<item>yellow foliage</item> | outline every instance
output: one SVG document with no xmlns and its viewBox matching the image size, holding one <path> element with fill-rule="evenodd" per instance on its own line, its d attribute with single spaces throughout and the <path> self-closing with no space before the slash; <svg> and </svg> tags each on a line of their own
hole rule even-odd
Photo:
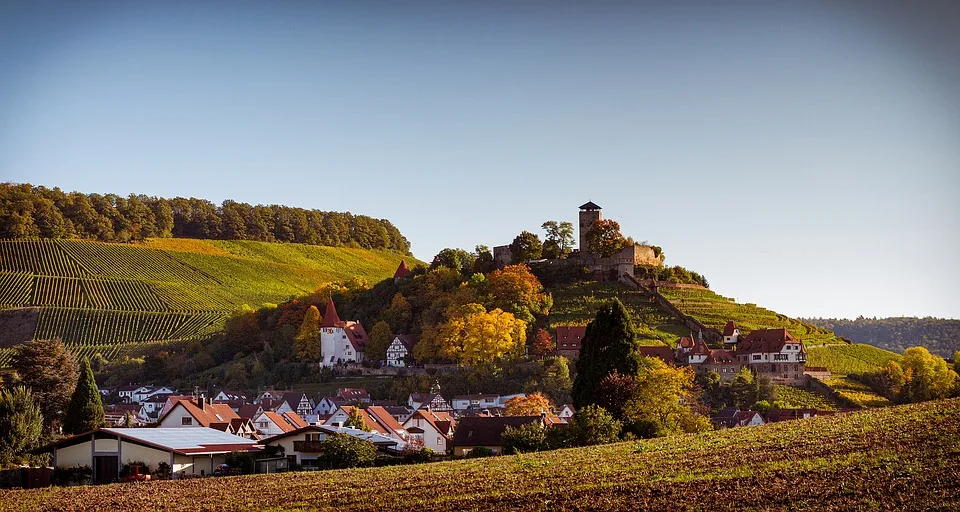
<svg viewBox="0 0 960 512">
<path fill-rule="evenodd" d="M 512 355 L 519 355 L 526 341 L 526 323 L 515 318 L 513 314 L 497 309 L 487 312 L 482 305 L 473 303 L 461 307 L 451 319 L 437 327 L 435 340 L 430 340 L 436 347 L 438 357 L 455 360 L 462 364 L 469 365 L 485 362 L 491 362 Z"/>
<path fill-rule="evenodd" d="M 506 416 L 538 416 L 543 412 L 549 413 L 554 410 L 554 406 L 549 399 L 541 393 L 537 392 L 526 396 L 518 396 L 511 399 L 506 403 Z"/>
</svg>

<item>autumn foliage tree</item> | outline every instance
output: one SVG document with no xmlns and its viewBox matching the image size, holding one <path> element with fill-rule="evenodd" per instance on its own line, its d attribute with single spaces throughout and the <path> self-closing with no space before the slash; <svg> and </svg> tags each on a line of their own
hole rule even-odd
<svg viewBox="0 0 960 512">
<path fill-rule="evenodd" d="M 532 340 L 530 350 L 531 355 L 538 357 L 543 358 L 552 353 L 555 347 L 555 342 L 550 332 L 545 329 L 539 328 L 536 332 Z"/>
<path fill-rule="evenodd" d="M 615 254 L 624 248 L 628 247 L 634 243 L 631 239 L 625 237 L 621 234 L 619 223 L 615 221 L 607 219 L 596 220 L 588 233 L 586 237 L 587 249 L 591 252 L 601 255 L 603 257 L 609 257 Z"/>
<path fill-rule="evenodd" d="M 538 416 L 544 412 L 550 413 L 555 408 L 547 396 L 538 392 L 522 396 L 518 396 L 511 399 L 505 404 L 506 408 L 506 416 Z"/>
<path fill-rule="evenodd" d="M 487 291 L 490 297 L 490 307 L 502 309 L 511 313 L 528 323 L 532 323 L 534 315 L 545 314 L 552 305 L 552 297 L 544 291 L 542 284 L 526 265 L 509 265 L 500 270 L 496 270 L 487 276 Z"/>
<path fill-rule="evenodd" d="M 320 335 L 320 313 L 318 309 L 315 305 L 311 305 L 306 311 L 295 340 L 294 351 L 299 359 L 307 361 L 313 361 L 321 358 Z"/>
<path fill-rule="evenodd" d="M 467 365 L 494 361 L 510 356 L 520 355 L 526 340 L 526 324 L 509 313 L 496 308 L 488 312 L 481 304 L 467 304 L 459 309 L 451 319 L 439 326 L 428 342 L 435 344 L 437 356 Z"/>
<path fill-rule="evenodd" d="M 906 350 L 900 362 L 890 361 L 884 369 L 880 372 L 886 382 L 885 387 L 882 391 L 895 402 L 902 403 L 919 402 L 949 397 L 957 388 L 958 374 L 948 366 L 944 359 L 931 353 L 924 347 L 911 347 Z"/>
</svg>

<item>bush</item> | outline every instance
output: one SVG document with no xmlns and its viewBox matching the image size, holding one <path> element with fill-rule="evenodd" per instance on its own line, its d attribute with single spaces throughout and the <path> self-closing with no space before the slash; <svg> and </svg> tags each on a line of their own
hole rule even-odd
<svg viewBox="0 0 960 512">
<path fill-rule="evenodd" d="M 58 485 L 68 485 L 73 484 L 82 485 L 92 483 L 92 467 L 88 465 L 86 466 L 64 467 L 59 467 L 54 470 L 52 476 L 52 481 Z"/>
<path fill-rule="evenodd" d="M 492 449 L 487 448 L 482 446 L 471 449 L 465 456 L 467 458 L 476 458 L 487 457 L 495 455 Z"/>
<path fill-rule="evenodd" d="M 618 421 L 607 411 L 601 407 L 594 405 L 589 405 L 577 411 L 568 427 L 571 442 L 575 446 L 587 446 L 617 442 L 622 429 L 622 424 Z"/>
<path fill-rule="evenodd" d="M 540 423 L 535 421 L 520 426 L 515 428 L 508 426 L 502 435 L 503 447 L 504 454 L 511 454 L 538 451 L 543 450 L 547 448 L 546 435 L 545 429 Z"/>
<path fill-rule="evenodd" d="M 171 466 L 166 462 L 159 462 L 157 468 L 153 474 L 154 479 L 165 480 L 169 480 L 172 475 Z"/>
<path fill-rule="evenodd" d="M 371 443 L 346 434 L 334 434 L 321 443 L 323 455 L 322 460 L 331 468 L 336 469 L 362 467 L 370 466 L 374 463 L 376 456 L 376 447 Z"/>
</svg>

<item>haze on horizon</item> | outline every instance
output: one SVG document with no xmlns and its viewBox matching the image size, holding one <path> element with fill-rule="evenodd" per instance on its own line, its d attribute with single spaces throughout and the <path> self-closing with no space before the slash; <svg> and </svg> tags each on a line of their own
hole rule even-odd
<svg viewBox="0 0 960 512">
<path fill-rule="evenodd" d="M 390 219 L 408 237 L 418 258 L 428 260 L 442 248 L 504 245 L 523 229 L 539 233 L 543 220 L 576 220 L 577 206 L 591 199 L 630 236 L 664 247 L 668 263 L 704 273 L 718 293 L 794 316 L 960 316 L 960 221 L 960 5 L 953 2 L 756 2 L 720 6 L 701 1 L 678 6 L 625 3 L 353 2 L 234 3 L 10 2 L 0 5 L 0 179 L 86 192 L 182 196 L 344 211 Z"/>
</svg>

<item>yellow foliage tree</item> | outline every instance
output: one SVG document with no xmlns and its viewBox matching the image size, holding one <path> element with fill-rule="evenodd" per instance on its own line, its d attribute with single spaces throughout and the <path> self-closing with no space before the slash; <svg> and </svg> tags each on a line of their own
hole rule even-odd
<svg viewBox="0 0 960 512">
<path fill-rule="evenodd" d="M 438 357 L 455 360 L 464 365 L 471 365 L 484 362 L 491 362 L 506 357 L 520 355 L 526 340 L 526 323 L 516 318 L 513 314 L 497 309 L 488 312 L 482 305 L 473 303 L 461 307 L 451 319 L 437 327 L 435 342 Z"/>
<path fill-rule="evenodd" d="M 543 412 L 550 413 L 554 408 L 554 404 L 543 394 L 538 392 L 523 396 L 515 397 L 506 402 L 506 416 L 538 416 Z"/>
<path fill-rule="evenodd" d="M 321 356 L 319 320 L 320 322 L 320 312 L 316 306 L 311 305 L 306 311 L 298 333 L 295 339 L 294 350 L 298 358 L 302 360 L 318 360 Z"/>
</svg>

